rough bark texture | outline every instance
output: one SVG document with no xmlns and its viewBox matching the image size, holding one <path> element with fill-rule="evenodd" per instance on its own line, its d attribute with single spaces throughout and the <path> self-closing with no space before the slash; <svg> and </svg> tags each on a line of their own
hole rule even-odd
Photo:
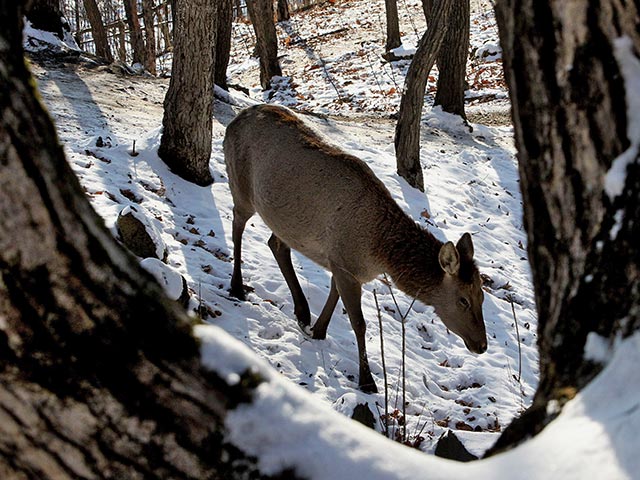
<svg viewBox="0 0 640 480">
<path fill-rule="evenodd" d="M 154 76 L 156 73 L 156 43 L 154 23 L 154 19 L 155 15 L 153 10 L 154 4 L 154 0 L 142 0 L 142 11 L 144 23 L 145 41 L 145 69 Z"/>
<path fill-rule="evenodd" d="M 397 167 L 398 174 L 405 178 L 410 185 L 424 192 L 423 175 L 420 160 L 420 124 L 424 102 L 424 95 L 429 72 L 433 66 L 446 34 L 446 28 L 455 0 L 436 0 L 433 9 L 432 17 L 429 28 L 421 39 L 407 74 L 395 134 L 395 143 Z"/>
<path fill-rule="evenodd" d="M 254 465 L 224 441 L 223 418 L 228 409 L 248 399 L 258 379 L 248 374 L 240 387 L 231 387 L 200 365 L 200 353 L 188 320 L 175 303 L 167 300 L 157 285 L 116 242 L 89 204 L 65 158 L 49 117 L 36 98 L 34 83 L 23 61 L 20 2 L 0 0 L 0 20 L 6 27 L 0 33 L 0 133 L 0 381 L 0 479 L 117 479 L 170 478 L 175 479 L 258 478 Z"/>
<path fill-rule="evenodd" d="M 277 0 L 277 17 L 278 21 L 285 21 L 290 19 L 290 14 L 288 2 L 287 0 Z"/>
<path fill-rule="evenodd" d="M 454 2 L 454 6 L 449 18 L 447 31 L 436 61 L 439 69 L 439 74 L 434 105 L 440 105 L 443 111 L 454 114 L 466 119 L 464 104 L 464 99 L 466 68 L 469 48 L 470 22 L 470 0 L 459 0 Z"/>
<path fill-rule="evenodd" d="M 611 198 L 604 190 L 605 177 L 615 159 L 639 139 L 628 138 L 628 122 L 625 89 L 629 89 L 615 55 L 617 39 L 624 36 L 632 43 L 637 62 L 640 43 L 637 3 L 613 0 L 560 2 L 533 0 L 500 0 L 496 5 L 506 77 L 510 91 L 524 205 L 524 213 L 539 319 L 538 332 L 541 368 L 540 384 L 531 408 L 508 428 L 496 445 L 494 452 L 540 431 L 554 416 L 555 409 L 546 409 L 551 400 L 561 406 L 598 373 L 599 366 L 585 359 L 584 349 L 587 336 L 594 332 L 609 340 L 629 335 L 640 327 L 640 171 L 637 148 L 633 153 L 635 160 L 627 169 L 626 185 L 621 195 Z"/>
<path fill-rule="evenodd" d="M 228 89 L 227 80 L 227 69 L 230 58 L 230 54 L 232 30 L 232 21 L 233 7 L 232 0 L 220 0 L 218 4 L 217 21 L 217 34 L 216 43 L 215 66 L 215 84 L 225 89 Z"/>
<path fill-rule="evenodd" d="M 174 34 L 174 50 L 171 81 L 164 102 L 163 132 L 158 154 L 174 173 L 189 181 L 204 186 L 213 182 L 209 167 L 211 151 L 212 129 L 215 34 L 214 27 L 215 4 L 207 0 L 175 0 L 173 4 Z"/>
<path fill-rule="evenodd" d="M 96 50 L 95 54 L 110 63 L 114 61 L 109 44 L 101 13 L 98 7 L 96 0 L 83 0 L 85 11 L 91 27 L 91 31 Z"/>
<path fill-rule="evenodd" d="M 256 46 L 260 61 L 260 79 L 261 85 L 266 91 L 270 86 L 271 77 L 282 75 L 280 65 L 277 56 L 277 37 L 274 20 L 273 3 L 271 0 L 247 0 L 246 4 L 249 15 L 255 31 L 257 44 Z"/>
<path fill-rule="evenodd" d="M 132 51 L 132 63 L 139 63 L 144 66 L 146 66 L 146 49 L 144 40 L 138 17 L 136 0 L 123 0 L 127 23 L 129 28 L 129 33 Z"/>
<path fill-rule="evenodd" d="M 387 52 L 400 46 L 401 44 L 398 13 L 397 4 L 397 0 L 385 0 L 386 24 L 386 42 L 385 49 Z"/>
</svg>

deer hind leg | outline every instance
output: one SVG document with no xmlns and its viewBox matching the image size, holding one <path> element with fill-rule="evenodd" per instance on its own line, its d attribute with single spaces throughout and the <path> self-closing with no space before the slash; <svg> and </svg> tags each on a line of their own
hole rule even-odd
<svg viewBox="0 0 640 480">
<path fill-rule="evenodd" d="M 233 212 L 232 236 L 234 247 L 234 265 L 231 283 L 231 287 L 230 291 L 231 295 L 241 300 L 245 300 L 245 294 L 242 280 L 241 265 L 242 238 L 246 223 L 253 214 L 254 212 L 245 211 L 235 206 L 234 205 Z"/>
<path fill-rule="evenodd" d="M 366 327 L 365 320 L 362 313 L 361 302 L 361 284 L 349 273 L 338 270 L 334 270 L 334 276 L 336 283 L 337 290 L 347 311 L 350 321 L 356 337 L 359 356 L 359 389 L 366 393 L 377 393 L 377 388 L 371 373 L 366 350 L 366 338 L 365 340 Z"/>
<path fill-rule="evenodd" d="M 332 277 L 329 295 L 321 313 L 312 328 L 313 338 L 316 339 L 325 339 L 328 326 L 337 303 L 339 296 L 334 276 Z"/>
<path fill-rule="evenodd" d="M 281 271 L 290 290 L 294 301 L 294 311 L 299 325 L 303 332 L 308 335 L 310 334 L 310 312 L 307 300 L 301 287 L 294 269 L 291 259 L 291 248 L 273 233 L 267 243 L 271 249 Z"/>
</svg>

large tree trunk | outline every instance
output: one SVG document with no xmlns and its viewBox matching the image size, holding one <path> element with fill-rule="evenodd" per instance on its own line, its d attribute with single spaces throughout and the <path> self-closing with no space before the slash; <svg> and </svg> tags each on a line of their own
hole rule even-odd
<svg viewBox="0 0 640 480">
<path fill-rule="evenodd" d="M 387 52 L 400 46 L 401 44 L 398 13 L 397 4 L 397 0 L 385 0 L 386 24 L 386 40 L 385 49 Z"/>
<path fill-rule="evenodd" d="M 223 416 L 235 404 L 249 398 L 246 386 L 232 386 L 201 366 L 199 346 L 191 334 L 191 322 L 177 304 L 168 300 L 152 278 L 118 245 L 90 205 L 66 161 L 49 116 L 41 106 L 23 59 L 20 2 L 0 0 L 0 18 L 6 27 L 0 33 L 0 104 L 0 267 L 0 479 L 155 478 L 193 479 L 228 478 L 251 473 L 253 464 L 224 442 Z"/>
<path fill-rule="evenodd" d="M 173 4 L 174 36 L 174 49 L 171 80 L 164 103 L 163 132 L 158 154 L 173 172 L 185 179 L 199 185 L 208 185 L 214 182 L 209 169 L 212 135 L 214 61 L 215 39 L 215 4 L 207 0 L 199 0 L 191 2 L 184 0 L 175 0 Z"/>
<path fill-rule="evenodd" d="M 218 7 L 217 18 L 218 16 L 217 25 L 216 51 L 215 58 L 215 84 L 225 89 L 228 89 L 227 80 L 227 70 L 230 58 L 231 41 L 232 31 L 232 21 L 233 7 L 232 0 L 220 0 Z"/>
<path fill-rule="evenodd" d="M 424 102 L 424 95 L 429 72 L 434 65 L 437 55 L 444 40 L 449 19 L 455 0 L 436 0 L 429 28 L 421 39 L 408 71 L 400 107 L 398 120 L 395 133 L 395 143 L 397 167 L 398 174 L 404 178 L 412 186 L 424 192 L 424 183 L 422 170 L 420 162 L 420 124 Z"/>
<path fill-rule="evenodd" d="M 282 75 L 280 65 L 277 56 L 277 37 L 274 20 L 273 3 L 271 0 L 246 0 L 247 9 L 256 34 L 257 48 L 258 54 L 260 58 L 260 80 L 262 88 L 266 90 L 270 87 L 271 78 Z"/>
<path fill-rule="evenodd" d="M 153 9 L 154 5 L 154 0 L 142 0 L 142 11 L 144 23 L 145 39 L 145 67 L 147 71 L 153 75 L 156 75 L 156 46 L 154 13 Z"/>
<path fill-rule="evenodd" d="M 124 8 L 129 29 L 129 33 L 132 53 L 132 64 L 138 63 L 146 67 L 146 50 L 143 36 L 139 21 L 137 10 L 137 0 L 124 0 Z"/>
<path fill-rule="evenodd" d="M 500 0 L 496 5 L 506 78 L 509 85 L 524 204 L 525 221 L 539 318 L 540 384 L 531 408 L 507 429 L 494 449 L 499 450 L 538 432 L 557 415 L 561 406 L 595 376 L 601 366 L 585 356 L 585 344 L 599 336 L 610 345 L 618 338 L 627 336 L 640 328 L 640 169 L 638 163 L 638 144 L 637 109 L 637 83 L 625 83 L 631 71 L 640 72 L 640 41 L 637 3 L 611 0 L 567 2 L 531 0 Z"/>
<path fill-rule="evenodd" d="M 464 98 L 466 69 L 469 47 L 470 25 L 470 4 L 469 0 L 454 1 L 454 7 L 450 15 L 446 34 L 437 58 L 439 74 L 434 105 L 440 105 L 443 111 L 457 115 L 465 119 Z"/>
<path fill-rule="evenodd" d="M 104 59 L 109 63 L 113 62 L 113 58 L 109 44 L 101 13 L 98 7 L 96 0 L 83 0 L 84 7 L 91 27 L 91 31 L 95 46 L 95 51 L 96 55 Z"/>
</svg>

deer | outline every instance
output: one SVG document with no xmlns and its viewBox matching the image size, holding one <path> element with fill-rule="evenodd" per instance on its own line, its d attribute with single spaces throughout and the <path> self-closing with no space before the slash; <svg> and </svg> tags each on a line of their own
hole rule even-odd
<svg viewBox="0 0 640 480">
<path fill-rule="evenodd" d="M 240 300 L 246 300 L 241 269 L 242 237 L 247 221 L 257 212 L 271 232 L 268 244 L 291 292 L 295 315 L 302 332 L 314 339 L 325 339 L 332 314 L 340 297 L 356 337 L 359 360 L 359 389 L 367 393 L 376 393 L 377 388 L 370 369 L 365 342 L 366 325 L 361 306 L 362 285 L 386 272 L 397 287 L 408 295 L 427 305 L 431 305 L 446 327 L 461 338 L 469 352 L 480 354 L 488 349 L 482 309 L 484 296 L 479 271 L 473 259 L 474 249 L 471 235 L 465 232 L 455 245 L 450 241 L 443 242 L 415 222 L 393 199 L 388 189 L 365 162 L 330 144 L 289 109 L 279 106 L 260 104 L 244 109 L 227 126 L 223 146 L 224 156 L 233 203 L 232 236 L 234 263 L 229 294 Z M 331 273 L 330 290 L 326 302 L 312 327 L 309 306 L 292 264 L 291 249 L 296 250 Z"/>
</svg>

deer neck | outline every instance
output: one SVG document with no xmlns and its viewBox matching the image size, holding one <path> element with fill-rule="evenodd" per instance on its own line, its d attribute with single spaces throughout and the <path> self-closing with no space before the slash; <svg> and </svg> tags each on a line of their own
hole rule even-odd
<svg viewBox="0 0 640 480">
<path fill-rule="evenodd" d="M 417 225 L 408 215 L 401 211 L 399 215 L 395 215 L 392 221 L 387 222 L 379 247 L 379 253 L 386 272 L 390 275 L 397 287 L 410 296 L 415 297 L 421 294 L 427 294 L 442 282 L 443 274 L 438 258 L 439 252 L 443 243 L 434 237 L 431 233 Z"/>
</svg>

